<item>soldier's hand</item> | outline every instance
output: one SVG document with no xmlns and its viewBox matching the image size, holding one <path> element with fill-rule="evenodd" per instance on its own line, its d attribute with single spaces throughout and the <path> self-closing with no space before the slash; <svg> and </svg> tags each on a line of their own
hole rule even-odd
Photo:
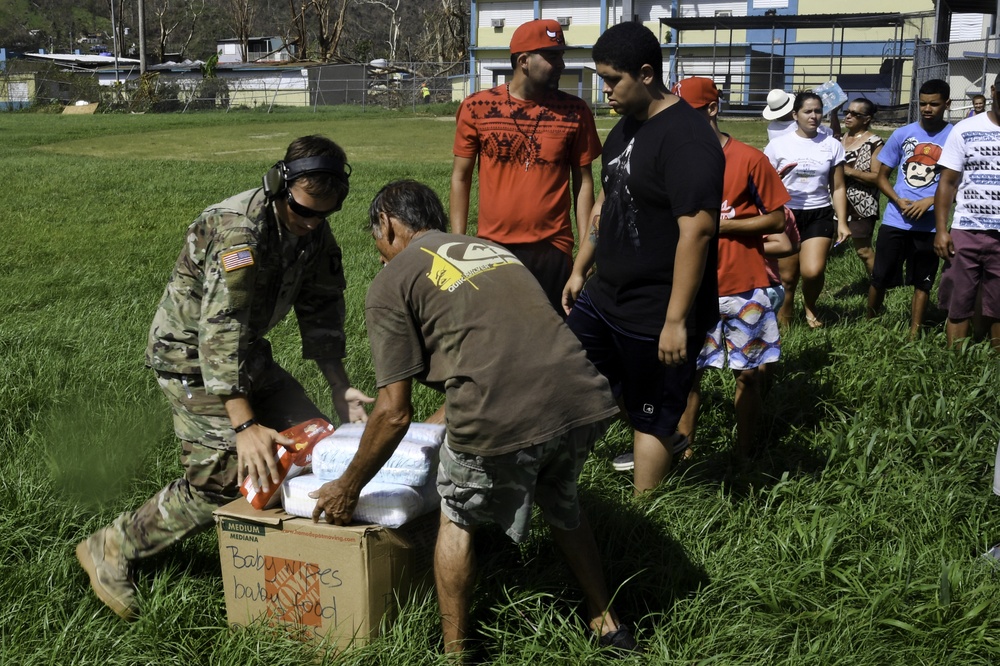
<svg viewBox="0 0 1000 666">
<path fill-rule="evenodd" d="M 276 431 L 258 424 L 255 424 L 236 435 L 236 444 L 238 460 L 238 471 L 239 477 L 249 476 L 255 490 L 269 491 L 271 483 L 278 484 L 280 479 L 275 454 L 277 444 L 290 445 L 294 442 Z"/>
<path fill-rule="evenodd" d="M 309 493 L 310 498 L 318 499 L 312 515 L 313 522 L 317 522 L 324 512 L 326 522 L 336 525 L 346 525 L 350 523 L 357 505 L 359 493 L 352 491 L 342 479 L 337 480 L 326 483 L 317 490 Z"/>
</svg>

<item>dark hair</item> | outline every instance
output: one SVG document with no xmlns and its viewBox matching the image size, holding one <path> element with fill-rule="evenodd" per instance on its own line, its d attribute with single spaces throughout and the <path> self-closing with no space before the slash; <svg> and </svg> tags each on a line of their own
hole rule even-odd
<svg viewBox="0 0 1000 666">
<path fill-rule="evenodd" d="M 440 200 L 434 191 L 426 185 L 414 180 L 399 180 L 388 183 L 377 193 L 371 203 L 369 211 L 369 224 L 373 231 L 379 227 L 379 214 L 384 213 L 398 219 L 413 232 L 429 230 L 445 231 L 447 226 L 447 218 Z"/>
<path fill-rule="evenodd" d="M 618 71 L 627 73 L 638 78 L 642 65 L 649 65 L 653 70 L 657 81 L 663 86 L 663 58 L 661 46 L 653 32 L 641 23 L 625 22 L 610 27 L 599 37 L 592 50 L 592 56 L 596 64 L 608 65 Z"/>
<path fill-rule="evenodd" d="M 311 157 L 330 157 L 344 164 L 345 168 L 345 175 L 319 172 L 306 175 L 296 179 L 309 194 L 318 198 L 325 198 L 336 196 L 342 203 L 349 191 L 349 182 L 346 177 L 350 172 L 345 152 L 340 146 L 331 140 L 321 135 L 310 135 L 297 138 L 288 146 L 284 159 L 285 164 L 296 160 Z"/>
<path fill-rule="evenodd" d="M 821 110 L 823 106 L 822 99 L 819 95 L 810 91 L 802 91 L 797 93 L 793 103 L 793 113 L 797 113 L 803 106 L 805 102 L 810 99 L 816 99 L 820 104 Z"/>
<path fill-rule="evenodd" d="M 858 103 L 864 105 L 865 109 L 865 114 L 873 118 L 876 114 L 878 109 L 875 103 L 868 99 L 864 97 L 853 99 L 850 104 Z"/>
<path fill-rule="evenodd" d="M 972 97 L 972 101 L 976 101 L 978 99 L 982 99 L 984 102 L 988 100 L 987 99 L 985 95 L 981 94 L 977 94 Z"/>
<path fill-rule="evenodd" d="M 950 85 L 945 81 L 941 79 L 931 79 L 926 81 L 920 86 L 918 95 L 939 95 L 942 99 L 946 101 L 950 99 Z"/>
</svg>

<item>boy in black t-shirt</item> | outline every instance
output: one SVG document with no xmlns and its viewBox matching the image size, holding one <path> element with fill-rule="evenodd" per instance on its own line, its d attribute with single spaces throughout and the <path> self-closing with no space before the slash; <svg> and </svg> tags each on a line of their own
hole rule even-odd
<svg viewBox="0 0 1000 666">
<path fill-rule="evenodd" d="M 623 117 L 609 135 L 602 152 L 602 190 L 595 209 L 601 211 L 581 249 L 564 292 L 564 306 L 570 314 L 567 322 L 580 339 L 591 361 L 607 376 L 634 429 L 634 483 L 636 494 L 656 487 L 670 469 L 674 446 L 684 446 L 676 431 L 694 376 L 696 359 L 706 332 L 718 322 L 717 266 L 717 234 L 725 164 L 721 146 L 704 119 L 686 103 L 668 92 L 662 80 L 662 54 L 656 36 L 641 24 L 623 23 L 608 29 L 595 44 L 593 56 L 610 105 Z M 584 287 L 586 273 L 596 260 L 597 270 Z"/>
</svg>

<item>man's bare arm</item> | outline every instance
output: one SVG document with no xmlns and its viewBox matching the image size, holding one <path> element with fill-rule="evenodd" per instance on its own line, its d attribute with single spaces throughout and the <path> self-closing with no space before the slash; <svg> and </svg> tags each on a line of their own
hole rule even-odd
<svg viewBox="0 0 1000 666">
<path fill-rule="evenodd" d="M 769 213 L 748 218 L 720 220 L 719 233 L 741 235 L 758 235 L 783 232 L 785 228 L 784 209 L 779 209 Z"/>
<path fill-rule="evenodd" d="M 665 322 L 659 338 L 659 360 L 666 365 L 680 365 L 687 361 L 687 333 L 686 321 L 692 307 L 704 273 L 709 244 L 716 231 L 717 210 L 699 210 L 692 214 L 678 217 L 679 237 L 675 253 L 673 281 Z"/>
<path fill-rule="evenodd" d="M 465 234 L 467 229 L 470 201 L 470 197 L 473 173 L 475 169 L 476 159 L 455 156 L 453 162 L 453 169 L 451 179 L 449 201 L 449 219 L 452 233 Z"/>
<path fill-rule="evenodd" d="M 577 229 L 578 246 L 582 247 L 585 238 L 589 232 L 591 224 L 592 213 L 595 204 L 593 176 L 590 163 L 584 166 L 573 166 L 571 172 Z"/>
</svg>

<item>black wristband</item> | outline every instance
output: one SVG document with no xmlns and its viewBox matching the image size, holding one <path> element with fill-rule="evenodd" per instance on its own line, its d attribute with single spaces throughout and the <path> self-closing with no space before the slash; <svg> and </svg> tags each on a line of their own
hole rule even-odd
<svg viewBox="0 0 1000 666">
<path fill-rule="evenodd" d="M 256 424 L 255 418 L 252 418 L 237 426 L 233 429 L 235 433 L 240 433 L 252 426 Z"/>
</svg>

